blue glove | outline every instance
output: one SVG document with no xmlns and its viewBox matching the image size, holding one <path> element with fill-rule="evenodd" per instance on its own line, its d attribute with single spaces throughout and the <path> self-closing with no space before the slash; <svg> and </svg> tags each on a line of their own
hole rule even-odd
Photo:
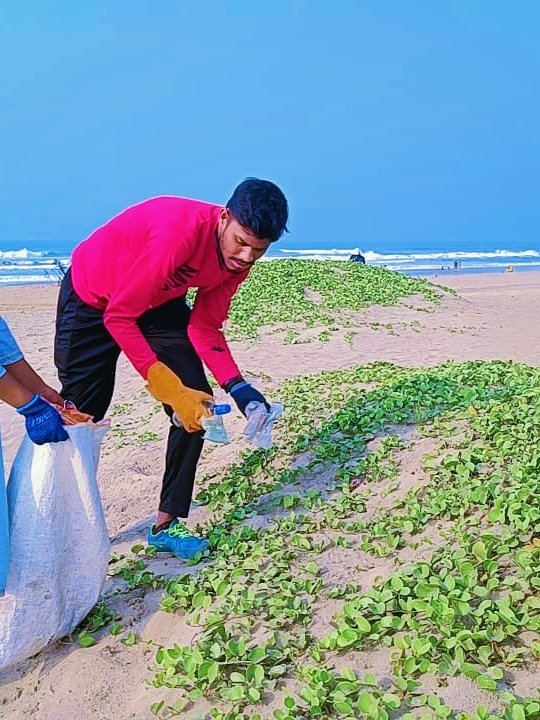
<svg viewBox="0 0 540 720">
<path fill-rule="evenodd" d="M 245 415 L 245 410 L 248 404 L 251 402 L 263 403 L 268 411 L 271 407 L 262 394 L 246 381 L 241 380 L 231 386 L 228 391 L 231 396 L 232 396 L 240 411 Z"/>
<path fill-rule="evenodd" d="M 36 444 L 41 445 L 54 442 L 64 441 L 69 438 L 68 434 L 63 426 L 62 419 L 60 415 L 56 409 L 36 394 L 28 403 L 18 408 L 17 412 L 25 417 L 26 430 L 31 440 Z"/>
</svg>

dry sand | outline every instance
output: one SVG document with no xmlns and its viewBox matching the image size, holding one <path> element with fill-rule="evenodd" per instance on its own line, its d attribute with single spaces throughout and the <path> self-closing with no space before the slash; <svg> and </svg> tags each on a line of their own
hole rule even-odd
<svg viewBox="0 0 540 720">
<path fill-rule="evenodd" d="M 320 342 L 312 331 L 310 343 L 284 344 L 282 335 L 265 332 L 258 342 L 233 343 L 233 351 L 241 367 L 268 393 L 278 399 L 281 379 L 326 369 L 336 369 L 376 360 L 387 360 L 404 365 L 433 365 L 446 360 L 501 359 L 539 365 L 540 329 L 540 272 L 493 275 L 436 277 L 431 280 L 456 289 L 457 296 L 448 295 L 438 307 L 429 307 L 417 298 L 407 299 L 398 307 L 371 307 L 357 314 L 354 327 L 333 334 L 328 342 Z M 155 700 L 176 698 L 176 693 L 146 686 L 156 643 L 189 643 L 192 631 L 175 616 L 159 611 L 159 592 L 135 592 L 117 601 L 123 624 L 139 634 L 143 642 L 128 648 L 107 634 L 91 649 L 81 649 L 75 644 L 58 644 L 0 678 L 0 717 L 4 720 L 57 720 L 68 717 L 123 720 L 152 718 L 149 707 Z M 144 538 L 144 530 L 154 511 L 160 485 L 167 421 L 145 392 L 142 381 L 122 357 L 112 409 L 113 429 L 106 438 L 100 469 L 100 486 L 114 551 L 127 553 L 133 544 Z M 52 384 L 56 386 L 52 355 L 56 287 L 0 288 L 0 311 L 12 328 L 32 365 Z M 5 464 L 8 469 L 23 433 L 22 420 L 3 404 L 0 413 Z M 452 680 L 445 692 L 462 710 L 490 701 L 490 697 L 460 678 Z M 206 448 L 200 466 L 201 475 L 234 461 L 242 445 L 238 443 L 225 447 Z M 321 559 L 328 581 L 349 574 L 352 560 L 347 549 L 333 548 Z M 385 560 L 374 567 L 355 555 L 354 562 L 362 576 L 363 587 L 393 569 Z M 336 609 L 330 605 L 317 607 L 313 631 L 323 633 Z M 183 565 L 171 558 L 153 561 L 153 570 L 160 574 L 180 574 Z M 411 447 L 407 461 L 409 468 L 419 464 L 424 449 Z M 520 680 L 524 693 L 529 685 L 533 691 L 538 683 L 530 674 L 521 673 Z M 384 649 L 369 660 L 372 669 L 385 664 Z M 205 519 L 205 508 L 193 508 L 191 523 Z M 233 433 L 239 432 L 242 420 L 237 415 L 231 422 Z M 299 340 L 310 339 L 310 333 L 302 332 Z"/>
</svg>

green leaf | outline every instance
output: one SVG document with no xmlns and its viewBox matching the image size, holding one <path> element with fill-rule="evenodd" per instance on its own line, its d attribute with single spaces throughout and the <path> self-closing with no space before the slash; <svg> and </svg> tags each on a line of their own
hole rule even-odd
<svg viewBox="0 0 540 720">
<path fill-rule="evenodd" d="M 488 668 L 487 672 L 492 679 L 497 680 L 501 680 L 504 678 L 504 674 L 503 670 L 499 667 L 495 666 L 491 666 L 493 667 Z"/>
<path fill-rule="evenodd" d="M 456 586 L 456 582 L 453 576 L 451 575 L 447 575 L 444 580 L 444 582 L 446 589 L 450 592 L 454 590 Z"/>
<path fill-rule="evenodd" d="M 222 654 L 222 649 L 219 643 L 213 643 L 210 647 L 209 654 L 216 660 L 220 658 Z"/>
<path fill-rule="evenodd" d="M 345 667 L 340 670 L 340 676 L 346 680 L 350 682 L 354 682 L 357 681 L 357 676 L 354 670 L 350 669 L 352 668 Z"/>
<path fill-rule="evenodd" d="M 209 685 L 210 685 L 215 681 L 218 676 L 219 672 L 219 666 L 217 662 L 213 661 L 204 661 L 201 665 L 198 672 L 198 677 L 202 678 L 207 680 Z"/>
<path fill-rule="evenodd" d="M 391 587 L 394 591 L 398 592 L 403 589 L 404 585 L 403 581 L 402 580 L 399 576 L 395 575 L 391 577 L 390 582 Z"/>
<path fill-rule="evenodd" d="M 363 678 L 362 680 L 362 684 L 367 686 L 376 687 L 377 685 L 377 680 L 375 674 L 371 673 L 366 673 Z"/>
<path fill-rule="evenodd" d="M 481 689 L 494 691 L 497 689 L 497 685 L 496 681 L 489 677 L 485 675 L 479 675 L 476 679 L 476 683 Z"/>
<path fill-rule="evenodd" d="M 256 667 L 255 665 L 254 676 L 254 681 L 258 684 L 256 685 L 260 685 L 263 683 L 264 677 L 265 676 L 264 669 L 261 665 L 257 665 Z"/>
<path fill-rule="evenodd" d="M 252 663 L 257 663 L 265 658 L 267 652 L 266 648 L 260 647 L 256 647 L 249 651 L 248 659 Z"/>
<path fill-rule="evenodd" d="M 340 630 L 337 640 L 338 647 L 342 648 L 349 647 L 355 643 L 358 639 L 360 637 L 358 632 L 352 628 L 347 628 L 341 631 Z"/>
<path fill-rule="evenodd" d="M 79 643 L 82 648 L 88 648 L 96 644 L 96 640 L 94 636 L 91 635 L 84 631 L 82 631 L 78 637 Z"/>
<path fill-rule="evenodd" d="M 367 634 L 371 633 L 371 626 L 369 622 L 362 616 L 358 615 L 355 619 L 355 623 L 357 627 L 362 633 Z"/>
<path fill-rule="evenodd" d="M 245 686 L 241 685 L 235 685 L 227 691 L 227 695 L 229 700 L 236 702 L 244 699 L 245 695 Z"/>
<path fill-rule="evenodd" d="M 375 710 L 377 705 L 377 701 L 371 693 L 363 692 L 358 697 L 357 707 L 360 711 L 369 715 Z"/>
<path fill-rule="evenodd" d="M 137 635 L 133 632 L 129 632 L 121 641 L 124 645 L 128 646 L 132 646 L 138 643 L 139 639 Z"/>
<path fill-rule="evenodd" d="M 480 662 L 487 667 L 490 664 L 493 653 L 492 647 L 488 645 L 479 646 L 477 651 Z"/>
<path fill-rule="evenodd" d="M 481 562 L 485 561 L 487 558 L 487 553 L 485 544 L 481 541 L 478 541 L 473 544 L 472 548 L 472 552 L 475 557 Z"/>
<path fill-rule="evenodd" d="M 201 591 L 196 592 L 192 599 L 192 607 L 194 608 L 198 608 L 203 607 L 206 598 L 206 594 L 203 590 L 199 590 Z"/>
<path fill-rule="evenodd" d="M 401 701 L 398 695 L 391 693 L 385 693 L 381 698 L 383 703 L 388 707 L 393 710 L 398 709 L 401 705 Z"/>
<path fill-rule="evenodd" d="M 353 711 L 353 707 L 351 703 L 346 701 L 337 701 L 333 703 L 333 706 L 337 712 L 343 715 L 350 715 Z"/>
</svg>

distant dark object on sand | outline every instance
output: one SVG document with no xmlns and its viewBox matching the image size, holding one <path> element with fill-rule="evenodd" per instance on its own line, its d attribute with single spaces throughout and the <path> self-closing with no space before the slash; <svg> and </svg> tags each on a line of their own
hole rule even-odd
<svg viewBox="0 0 540 720">
<path fill-rule="evenodd" d="M 361 254 L 359 249 L 357 247 L 349 257 L 347 261 L 352 262 L 360 263 L 365 265 L 366 261 L 365 257 Z"/>
</svg>

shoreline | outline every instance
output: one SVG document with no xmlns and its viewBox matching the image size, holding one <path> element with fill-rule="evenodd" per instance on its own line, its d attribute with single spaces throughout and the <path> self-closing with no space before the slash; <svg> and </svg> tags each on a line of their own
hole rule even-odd
<svg viewBox="0 0 540 720">
<path fill-rule="evenodd" d="M 417 277 L 425 279 L 436 277 L 482 276 L 487 275 L 491 276 L 535 273 L 540 272 L 540 267 L 535 265 L 531 267 L 522 267 L 513 265 L 513 270 L 510 271 L 505 268 L 464 268 L 454 271 L 453 269 L 433 271 L 434 270 L 416 270 L 404 271 L 396 270 L 396 272 L 401 272 L 408 276 Z"/>
<path fill-rule="evenodd" d="M 385 267 L 381 265 L 367 264 L 365 267 L 386 269 L 410 277 L 430 280 L 434 278 L 451 278 L 485 276 L 507 276 L 540 273 L 540 266 L 525 266 L 513 265 L 513 270 L 509 271 L 505 268 L 463 268 L 456 270 L 451 269 L 443 270 L 417 270 L 413 269 L 407 270 L 403 270 Z M 60 283 L 57 279 L 47 282 L 42 279 L 33 281 L 31 280 L 0 282 L 0 289 L 5 288 L 30 287 L 59 287 Z M 304 258 L 266 258 L 265 261 L 285 259 L 304 260 Z M 325 262 L 328 260 L 317 260 L 320 262 Z M 338 262 L 348 262 L 344 261 L 338 260 Z"/>
</svg>

